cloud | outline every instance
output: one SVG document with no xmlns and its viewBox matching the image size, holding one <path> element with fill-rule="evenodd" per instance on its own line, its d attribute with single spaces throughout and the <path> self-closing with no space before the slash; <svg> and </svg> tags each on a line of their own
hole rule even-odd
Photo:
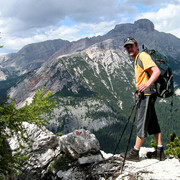
<svg viewBox="0 0 180 180">
<path fill-rule="evenodd" d="M 115 0 L 72 0 L 21 0 L 0 0 L 1 7 L 0 10 L 0 30 L 2 38 L 0 42 L 5 46 L 0 51 L 9 52 L 13 52 L 18 50 L 27 44 L 52 39 L 57 39 L 59 38 L 71 41 L 77 40 L 81 38 L 102 35 L 113 29 L 116 24 L 131 22 L 138 19 L 144 18 L 148 18 L 154 23 L 157 30 L 178 34 L 180 32 L 178 26 L 179 22 L 177 22 L 179 18 L 178 10 L 179 8 L 180 0 L 149 1 L 145 0 L 121 0 L 123 1 Z M 173 4 L 178 4 L 178 8 Z M 171 2 L 171 4 L 167 3 Z"/>
<path fill-rule="evenodd" d="M 160 5 L 175 4 L 179 2 L 179 0 L 162 0 L 164 1 L 153 0 L 149 1 L 151 0 L 126 0 L 126 3 L 129 4 L 140 4 L 144 6 L 147 6 Z"/>
<path fill-rule="evenodd" d="M 168 4 L 167 6 L 160 9 L 156 12 L 150 12 L 142 13 L 136 16 L 136 19 L 142 18 L 146 18 L 152 20 L 155 26 L 155 29 L 165 32 L 170 33 L 176 34 L 176 37 L 177 35 L 180 39 L 180 28 L 179 23 L 180 15 L 179 11 L 180 7 L 180 0 L 179 3 L 175 4 Z"/>
<path fill-rule="evenodd" d="M 65 1 L 59 0 L 45 0 L 41 1 L 33 0 L 25 0 L 27 1 L 21 0 L 7 0 L 7 3 L 5 0 L 1 11 L 1 16 L 5 18 L 10 18 L 14 21 L 18 21 L 18 25 L 19 29 L 23 29 L 23 30 L 36 27 L 45 27 L 50 25 L 54 25 L 62 21 L 68 16 L 73 20 L 77 22 L 97 22 L 101 20 L 100 18 L 103 17 L 107 19 L 112 19 L 115 14 L 117 10 L 115 4 L 114 5 L 115 0 L 110 1 L 108 0 L 66 0 Z"/>
<path fill-rule="evenodd" d="M 122 14 L 127 14 L 136 12 L 136 7 L 126 7 L 122 5 L 117 5 L 116 0 L 108 1 L 110 0 L 64 0 L 66 1 L 58 0 L 45 0 L 41 1 L 33 0 L 6 0 L 1 3 L 0 16 L 0 32 L 2 32 L 2 42 L 4 45 L 3 51 L 7 52 L 11 49 L 12 51 L 16 51 L 21 48 L 25 45 L 34 42 L 44 41 L 50 39 L 55 39 L 60 38 L 72 41 L 79 39 L 77 38 L 89 37 L 97 35 L 101 35 L 112 29 L 116 24 L 121 22 L 121 19 L 123 19 Z"/>
<path fill-rule="evenodd" d="M 136 13 L 136 6 L 124 6 L 123 3 L 118 3 L 117 4 L 118 0 L 70 0 L 37 0 L 6 0 L 1 3 L 1 9 L 0 14 L 1 12 L 0 20 L 9 21 L 8 25 L 6 24 L 8 30 L 13 33 L 17 35 L 27 30 L 31 29 L 32 31 L 36 28 L 39 28 L 51 26 L 60 25 L 68 18 L 77 23 L 98 23 L 102 21 L 111 21 L 116 19 L 120 19 L 121 15 L 125 14 L 129 14 Z"/>
<path fill-rule="evenodd" d="M 102 22 L 94 24 L 95 23 L 81 23 L 77 25 L 77 24 L 70 26 L 62 26 L 58 27 L 54 26 L 50 26 L 46 28 L 37 29 L 35 34 L 30 37 L 26 36 L 27 37 L 12 37 L 2 33 L 2 43 L 4 46 L 3 51 L 4 49 L 4 53 L 10 49 L 15 52 L 17 51 L 24 46 L 31 43 L 39 42 L 51 39 L 62 39 L 72 41 L 74 41 L 82 38 L 95 36 L 102 35 L 109 31 L 110 30 L 116 25 L 116 21 L 102 21 Z"/>
<path fill-rule="evenodd" d="M 129 4 L 140 4 L 146 6 L 157 4 L 159 2 L 156 0 L 150 0 L 152 1 L 146 0 L 127 0 L 126 3 Z"/>
</svg>

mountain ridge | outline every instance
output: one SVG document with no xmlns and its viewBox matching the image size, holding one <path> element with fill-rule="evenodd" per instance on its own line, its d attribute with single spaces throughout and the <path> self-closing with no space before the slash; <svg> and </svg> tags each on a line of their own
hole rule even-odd
<svg viewBox="0 0 180 180">
<path fill-rule="evenodd" d="M 172 58 L 176 59 L 178 57 L 177 52 L 179 55 L 180 51 L 180 39 L 179 39 L 173 35 L 165 33 L 159 32 L 158 31 L 154 29 L 154 25 L 150 20 L 146 19 L 141 19 L 131 23 L 119 24 L 114 27 L 115 28 L 111 30 L 105 34 L 101 36 L 97 36 L 89 38 L 85 38 L 70 42 L 66 40 L 58 39 L 54 40 L 50 40 L 38 43 L 33 43 L 25 46 L 16 53 L 10 54 L 10 59 L 8 58 L 11 63 L 12 63 L 12 58 L 17 55 L 21 55 L 26 54 L 26 51 L 33 46 L 39 46 L 44 43 L 44 49 L 48 48 L 48 46 L 46 46 L 46 43 L 53 43 L 57 46 L 55 50 L 49 55 L 48 56 L 44 55 L 45 58 L 44 61 L 48 60 L 51 56 L 54 58 L 58 56 L 72 53 L 81 51 L 87 48 L 96 43 L 109 39 L 114 39 L 119 46 L 123 48 L 123 42 L 126 37 L 131 36 L 135 37 L 139 43 L 140 49 L 142 44 L 144 44 L 149 47 L 151 48 L 155 48 L 161 51 L 169 56 L 169 53 L 168 49 L 172 50 L 170 53 L 173 54 Z M 7 57 L 6 61 L 0 63 L 1 66 L 10 66 L 7 64 Z M 22 62 L 19 57 L 14 59 L 16 60 L 14 61 L 18 61 Z M 171 52 L 175 50 L 173 49 L 176 49 L 177 53 Z M 167 45 L 167 48 L 164 48 L 164 45 Z M 39 66 L 35 66 L 34 69 L 40 66 L 39 64 Z M 59 41 L 60 43 L 58 44 L 55 42 Z M 157 39 L 153 42 L 152 39 Z M 164 43 L 161 43 L 163 39 Z M 55 47 L 53 47 L 49 49 L 53 49 Z M 38 48 L 34 48 L 35 51 Z M 33 68 L 29 69 L 33 71 Z M 62 45 L 64 47 L 59 47 Z M 2 61 L 2 57 L 1 56 L 1 61 Z M 37 60 L 39 59 L 35 59 L 33 60 Z M 64 43 L 64 45 L 61 44 Z M 169 47 L 172 46 L 171 48 Z"/>
<path fill-rule="evenodd" d="M 42 42 L 29 44 L 25 46 L 16 53 L 10 54 L 5 56 L 4 61 L 2 57 L 0 65 L 3 67 L 7 67 L 7 69 L 10 73 L 10 74 L 14 71 L 17 73 L 19 73 L 19 75 L 24 74 L 33 70 L 40 67 L 43 63 L 44 62 L 48 60 L 50 56 L 54 54 L 57 50 L 61 49 L 61 46 L 65 47 L 66 45 L 70 43 L 69 41 L 58 39 L 54 40 L 50 40 Z"/>
<path fill-rule="evenodd" d="M 25 73 L 33 70 L 41 66 L 43 62 L 48 61 L 48 59 L 56 58 L 61 55 L 70 54 L 74 52 L 78 52 L 84 50 L 94 44 L 108 39 L 114 39 L 117 45 L 119 43 L 119 47 L 123 47 L 123 42 L 126 37 L 131 36 L 136 38 L 139 43 L 140 51 L 141 49 L 141 45 L 144 44 L 149 48 L 156 49 L 170 57 L 172 67 L 174 68 L 175 74 L 180 74 L 179 69 L 179 65 L 180 43 L 180 39 L 171 34 L 160 32 L 154 29 L 154 25 L 150 20 L 146 19 L 141 19 L 132 23 L 118 24 L 111 30 L 102 36 L 98 36 L 89 38 L 85 38 L 75 41 L 70 42 L 65 40 L 52 40 L 43 42 L 41 43 L 51 42 L 60 41 L 60 44 L 54 50 L 53 47 L 44 47 L 44 49 L 48 48 L 51 49 L 52 53 L 46 56 L 42 59 L 37 57 L 33 59 L 34 64 L 21 64 L 22 61 L 27 62 L 27 58 L 22 57 L 23 53 L 25 53 L 26 49 L 28 45 L 21 49 L 18 53 L 14 53 L 8 58 L 8 54 L 6 57 L 6 61 L 2 61 L 3 57 L 1 57 L 0 66 L 0 71 L 4 72 L 5 76 L 4 67 L 11 73 L 16 69 L 16 71 L 20 71 L 19 74 Z M 36 50 L 41 48 L 35 48 L 32 54 L 36 54 Z M 176 81 L 180 82 L 177 77 L 175 77 Z M 36 45 L 36 42 L 28 46 Z M 7 58 L 10 60 L 8 64 Z M 18 58 L 14 58 L 15 55 Z M 18 67 L 22 65 L 22 68 Z M 17 61 L 18 62 L 17 66 L 16 65 Z M 14 64 L 14 67 L 11 65 Z"/>
</svg>

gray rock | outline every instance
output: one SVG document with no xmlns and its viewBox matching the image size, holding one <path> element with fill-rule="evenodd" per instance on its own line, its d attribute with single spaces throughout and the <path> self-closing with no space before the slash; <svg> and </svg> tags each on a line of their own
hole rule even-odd
<svg viewBox="0 0 180 180">
<path fill-rule="evenodd" d="M 49 132 L 46 128 L 42 128 L 42 129 L 35 125 L 24 122 L 23 125 L 26 130 L 28 137 L 33 140 L 32 145 L 31 143 L 32 149 L 27 144 L 23 144 L 28 147 L 21 153 L 24 155 L 28 155 L 28 159 L 23 168 L 22 167 L 23 173 L 17 178 L 20 180 L 42 179 L 47 178 L 52 179 L 56 177 L 56 176 L 65 180 L 68 179 L 82 179 L 80 178 L 86 179 L 86 176 L 91 176 L 87 167 L 85 169 L 81 166 L 85 164 L 89 166 L 93 163 L 97 163 L 105 159 L 101 155 L 99 143 L 94 134 L 91 133 L 87 130 L 81 129 L 60 137 L 60 138 L 55 135 L 51 132 Z M 14 137 L 8 140 L 12 151 L 19 147 L 18 139 Z"/>
<path fill-rule="evenodd" d="M 135 21 L 134 25 L 136 27 L 134 28 L 140 29 L 144 31 L 149 32 L 154 31 L 154 25 L 150 20 L 146 19 L 142 19 Z"/>
<path fill-rule="evenodd" d="M 60 154 L 60 147 L 58 137 L 51 132 L 44 128 L 42 129 L 35 125 L 24 122 L 23 125 L 26 130 L 27 134 L 31 140 L 33 140 L 32 145 L 31 143 L 32 148 L 30 148 L 25 143 L 23 144 L 27 147 L 23 150 L 22 154 L 26 155 L 29 157 L 23 168 L 23 172 L 18 178 L 23 180 L 30 179 L 34 178 L 34 179 L 42 177 L 46 171 L 46 168 L 50 162 Z M 9 139 L 9 144 L 12 150 L 12 151 L 19 147 L 19 144 L 16 137 L 12 137 L 14 138 Z"/>
<path fill-rule="evenodd" d="M 66 171 L 63 171 L 61 170 L 57 172 L 57 177 L 63 180 L 83 180 L 87 179 L 86 176 L 87 176 L 85 171 L 81 171 L 83 170 L 76 168 L 72 168 Z"/>
<path fill-rule="evenodd" d="M 6 80 L 6 76 L 0 69 L 0 81 Z"/>
<path fill-rule="evenodd" d="M 82 129 L 81 130 L 77 130 L 73 132 L 68 134 L 61 137 L 60 138 L 61 150 L 67 154 L 69 154 L 72 158 L 77 159 L 81 157 L 86 154 L 96 154 L 100 153 L 100 147 L 99 142 L 96 138 L 95 135 L 90 133 L 90 131 Z"/>
<path fill-rule="evenodd" d="M 65 179 L 63 180 L 68 180 L 70 175 L 72 174 L 73 169 L 69 169 L 68 171 L 63 171 L 61 170 L 57 172 L 57 176 L 60 178 Z"/>
<path fill-rule="evenodd" d="M 103 160 L 103 158 L 101 154 L 97 154 L 99 155 L 92 155 L 84 157 L 78 158 L 78 162 L 80 165 L 94 163 L 94 162 L 98 162 Z"/>
<path fill-rule="evenodd" d="M 123 160 L 119 155 L 112 156 L 112 154 L 107 154 L 103 152 L 103 158 L 100 151 L 99 143 L 94 134 L 92 134 L 88 131 L 83 129 L 77 130 L 73 132 L 63 136 L 59 138 L 44 128 L 43 130 L 33 124 L 23 123 L 25 129 L 27 129 L 27 132 L 30 138 L 34 140 L 32 143 L 32 149 L 27 148 L 22 152 L 29 155 L 28 161 L 23 168 L 23 173 L 15 179 L 22 180 L 27 180 L 46 179 L 53 180 L 57 179 L 68 180 L 88 180 L 93 179 L 93 180 L 132 179 L 178 179 L 180 171 L 180 164 L 178 159 L 168 159 L 164 161 L 160 161 L 155 159 L 146 159 L 146 152 L 155 150 L 152 148 L 141 148 L 140 153 L 141 162 L 136 162 L 126 161 L 124 168 L 123 173 L 121 173 L 121 169 Z M 8 140 L 13 151 L 18 147 L 17 139 L 15 137 Z"/>
</svg>

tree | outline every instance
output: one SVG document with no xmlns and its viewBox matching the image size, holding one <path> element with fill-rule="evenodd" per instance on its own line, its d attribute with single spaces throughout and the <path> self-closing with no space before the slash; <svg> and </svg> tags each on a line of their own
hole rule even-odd
<svg viewBox="0 0 180 180">
<path fill-rule="evenodd" d="M 51 119 L 50 112 L 52 112 L 56 103 L 55 101 L 51 101 L 50 97 L 52 96 L 52 91 L 49 91 L 45 94 L 44 92 L 45 88 L 41 89 L 43 90 L 38 90 L 33 98 L 32 103 L 29 104 L 26 102 L 25 106 L 19 109 L 16 108 L 16 104 L 14 99 L 11 103 L 7 101 L 0 104 L 0 180 L 7 176 L 18 172 L 17 170 L 22 166 L 24 162 L 28 157 L 24 156 L 21 155 L 21 152 L 24 147 L 23 143 L 29 144 L 29 146 L 31 141 L 28 137 L 26 131 L 23 127 L 23 122 L 33 123 L 41 127 L 45 126 L 49 121 Z M 12 136 L 16 136 L 18 140 L 19 146 L 19 147 L 16 151 L 16 153 L 12 155 L 12 152 L 8 143 L 8 138 L 14 137 Z M 45 116 L 45 114 L 47 115 L 49 116 Z"/>
<path fill-rule="evenodd" d="M 171 133 L 173 134 L 170 134 L 169 140 L 167 144 L 168 149 L 166 150 L 166 154 L 167 156 L 172 158 L 173 157 L 180 159 L 180 141 L 178 137 L 177 137 L 175 133 Z"/>
</svg>

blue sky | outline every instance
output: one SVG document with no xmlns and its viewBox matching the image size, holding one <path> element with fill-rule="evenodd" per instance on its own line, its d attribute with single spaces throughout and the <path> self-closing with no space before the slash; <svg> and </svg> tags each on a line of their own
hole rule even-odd
<svg viewBox="0 0 180 180">
<path fill-rule="evenodd" d="M 180 0 L 164 0 L 162 1 L 152 0 L 91 0 L 20 0 L 0 0 L 0 25 L 1 39 L 0 44 L 4 44 L 4 48 L 0 49 L 0 55 L 7 53 L 17 52 L 19 50 L 25 45 L 32 43 L 39 42 L 51 39 L 58 39 L 60 38 L 65 40 L 74 41 L 86 37 L 90 37 L 104 34 L 115 27 L 116 24 L 127 23 L 134 23 L 137 19 L 146 18 L 152 21 L 155 25 L 155 29 L 162 32 L 171 33 L 180 38 L 180 15 L 179 11 L 180 7 Z"/>
</svg>

